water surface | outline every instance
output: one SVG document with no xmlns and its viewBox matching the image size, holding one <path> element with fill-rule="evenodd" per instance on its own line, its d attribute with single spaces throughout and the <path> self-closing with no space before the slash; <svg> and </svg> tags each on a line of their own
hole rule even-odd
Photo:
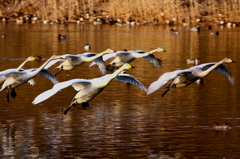
<svg viewBox="0 0 240 159">
<path fill-rule="evenodd" d="M 230 159 L 239 157 L 240 141 L 239 78 L 238 67 L 239 59 L 240 42 L 239 28 L 221 28 L 216 25 L 213 29 L 219 31 L 219 36 L 210 35 L 210 31 L 203 29 L 200 33 L 188 32 L 189 28 L 179 27 L 180 35 L 170 34 L 168 26 L 140 26 L 130 27 L 82 25 L 71 24 L 67 26 L 57 25 L 29 24 L 17 25 L 13 23 L 0 24 L 0 33 L 8 35 L 0 40 L 0 70 L 18 67 L 29 55 L 41 55 L 47 59 L 53 54 L 78 54 L 84 52 L 83 46 L 88 43 L 92 46 L 91 52 L 101 52 L 108 48 L 116 50 L 143 50 L 148 51 L 160 47 L 165 48 L 167 52 L 154 54 L 163 60 L 163 68 L 154 68 L 152 64 L 143 59 L 137 59 L 130 64 L 137 68 L 126 71 L 139 80 L 147 87 L 163 73 L 179 69 L 183 69 L 193 66 L 186 63 L 187 58 L 200 58 L 202 63 L 219 61 L 225 57 L 233 58 L 238 64 L 227 64 L 235 80 L 235 84 L 231 85 L 225 76 L 217 72 L 213 72 L 206 77 L 203 85 L 193 84 L 185 88 L 172 89 L 162 99 L 161 94 L 165 91 L 165 86 L 148 96 L 134 85 L 127 85 L 122 82 L 112 81 L 110 85 L 90 102 L 90 106 L 85 111 L 80 107 L 72 108 L 66 117 L 62 113 L 69 105 L 76 92 L 71 86 L 67 88 L 45 101 L 37 105 L 31 104 L 35 97 L 53 86 L 51 82 L 40 76 L 35 78 L 36 86 L 31 86 L 27 83 L 16 89 L 18 96 L 8 104 L 5 99 L 5 91 L 0 93 L 1 108 L 0 127 L 1 138 L 0 143 L 0 158 L 110 158 L 145 158 L 150 157 L 181 158 L 223 158 Z M 58 81 L 64 81 L 76 78 L 90 79 L 102 76 L 97 66 L 89 67 L 89 62 L 71 71 L 63 71 L 58 76 Z M 228 122 L 231 128 L 225 131 L 213 129 L 213 122 Z M 36 68 L 44 63 L 46 59 L 27 63 L 24 68 Z M 63 34 L 68 36 L 67 40 L 58 41 L 58 34 Z M 55 72 L 58 70 L 52 67 L 50 71 Z"/>
</svg>

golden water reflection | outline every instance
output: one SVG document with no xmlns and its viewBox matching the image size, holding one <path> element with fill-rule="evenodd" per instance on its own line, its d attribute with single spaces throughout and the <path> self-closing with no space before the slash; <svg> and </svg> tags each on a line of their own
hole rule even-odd
<svg viewBox="0 0 240 159">
<path fill-rule="evenodd" d="M 240 119 L 239 100 L 238 63 L 228 65 L 236 82 L 232 86 L 224 75 L 214 72 L 205 78 L 205 83 L 201 85 L 193 84 L 186 88 L 171 89 L 162 99 L 161 95 L 165 88 L 164 87 L 148 96 L 136 86 L 128 86 L 124 83 L 114 81 L 100 94 L 90 102 L 90 107 L 83 111 L 81 107 L 74 107 L 66 117 L 61 113 L 69 105 L 76 92 L 70 86 L 37 106 L 31 104 L 35 97 L 42 92 L 52 87 L 52 83 L 41 77 L 36 77 L 35 80 L 37 85 L 33 87 L 27 84 L 16 89 L 18 96 L 8 104 L 5 99 L 5 92 L 0 93 L 1 104 L 0 153 L 1 158 L 84 158 L 138 158 L 155 157 L 176 158 L 238 158 L 239 154 Z M 225 57 L 229 57 L 238 62 L 239 40 L 239 28 L 221 29 L 219 36 L 210 36 L 209 31 L 204 30 L 198 34 L 187 31 L 188 28 L 179 28 L 183 31 L 177 36 L 169 33 L 169 27 L 163 26 L 139 26 L 133 28 L 112 26 L 75 25 L 64 26 L 36 24 L 17 25 L 11 24 L 0 24 L 1 32 L 7 35 L 6 39 L 1 39 L 0 48 L 0 70 L 17 67 L 27 57 L 31 55 L 42 55 L 47 58 L 54 54 L 76 54 L 84 52 L 83 47 L 87 42 L 92 45 L 92 52 L 99 52 L 109 48 L 116 50 L 128 49 L 147 50 L 155 49 L 160 46 L 168 51 L 164 53 L 158 53 L 154 55 L 163 60 L 163 68 L 154 68 L 152 64 L 142 59 L 137 59 L 131 63 L 137 68 L 127 71 L 134 76 L 147 87 L 163 73 L 190 67 L 185 60 L 191 58 L 199 57 L 203 63 L 207 62 L 218 61 Z M 70 72 L 64 71 L 58 75 L 59 82 L 75 78 L 84 78 L 89 79 L 102 76 L 97 67 L 87 67 L 91 63 L 78 67 Z M 229 122 L 231 128 L 227 131 L 221 131 L 213 129 L 213 122 Z M 35 68 L 40 66 L 44 61 L 29 62 L 24 68 Z M 68 35 L 68 39 L 63 41 L 56 39 L 59 33 Z M 58 71 L 51 67 L 52 72 Z"/>
</svg>

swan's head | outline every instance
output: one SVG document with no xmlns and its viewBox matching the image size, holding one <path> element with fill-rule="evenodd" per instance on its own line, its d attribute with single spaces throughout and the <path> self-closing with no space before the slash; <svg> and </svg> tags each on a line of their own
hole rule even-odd
<svg viewBox="0 0 240 159">
<path fill-rule="evenodd" d="M 53 55 L 51 58 L 52 60 L 63 59 L 63 58 L 57 55 Z"/>
<path fill-rule="evenodd" d="M 166 52 L 166 50 L 162 48 L 158 48 L 154 51 L 159 52 Z"/>
<path fill-rule="evenodd" d="M 31 56 L 27 58 L 27 61 L 35 61 L 36 59 L 32 56 Z"/>
<path fill-rule="evenodd" d="M 124 69 L 130 69 L 134 68 L 134 67 L 127 63 L 126 63 L 121 67 Z"/>
<path fill-rule="evenodd" d="M 103 53 L 107 54 L 108 53 L 114 53 L 114 50 L 113 50 L 109 48 L 108 49 L 103 52 Z"/>
<path fill-rule="evenodd" d="M 236 63 L 236 62 L 229 58 L 224 58 L 223 61 L 225 63 Z"/>
</svg>

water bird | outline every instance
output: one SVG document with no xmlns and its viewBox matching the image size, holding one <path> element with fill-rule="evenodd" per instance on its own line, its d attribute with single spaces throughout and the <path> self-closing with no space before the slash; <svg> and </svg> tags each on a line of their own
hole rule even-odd
<svg viewBox="0 0 240 159">
<path fill-rule="evenodd" d="M 174 79 L 174 81 L 168 86 L 166 91 L 162 94 L 162 98 L 171 88 L 185 87 L 197 81 L 198 79 L 206 77 L 206 76 L 214 70 L 219 72 L 227 76 L 230 83 L 233 84 L 234 82 L 231 73 L 224 64 L 225 63 L 235 63 L 235 61 L 234 61 L 229 58 L 225 58 L 218 62 L 216 62 L 206 63 L 192 67 L 191 67 L 188 69 L 182 70 L 178 70 L 171 72 L 167 72 L 161 75 L 158 80 L 154 82 L 149 86 L 147 94 L 149 95 L 150 94 L 154 92 L 160 88 L 164 85 L 170 80 Z M 202 70 L 203 68 L 207 68 L 206 70 Z"/>
<path fill-rule="evenodd" d="M 91 46 L 88 44 L 87 43 L 84 47 L 85 50 L 87 51 L 91 49 Z"/>
<path fill-rule="evenodd" d="M 36 84 L 35 83 L 33 79 L 35 76 L 40 75 L 44 76 L 49 79 L 55 84 L 58 83 L 58 82 L 53 74 L 48 70 L 44 70 L 44 67 L 52 60 L 61 58 L 61 57 L 54 55 L 50 57 L 43 65 L 36 69 L 30 69 L 21 71 L 17 71 L 9 73 L 6 75 L 6 79 L 2 85 L 2 87 L 0 90 L 0 92 L 4 90 L 6 90 L 6 98 L 8 102 L 10 102 L 9 97 L 11 95 L 14 99 L 17 95 L 15 89 L 20 86 L 27 82 L 28 82 L 32 85 Z M 10 93 L 10 89 L 11 89 L 11 93 Z"/>
<path fill-rule="evenodd" d="M 2 34 L 2 38 L 6 38 L 6 34 Z"/>
<path fill-rule="evenodd" d="M 219 35 L 219 32 L 217 31 L 215 32 L 211 32 L 211 35 Z"/>
<path fill-rule="evenodd" d="M 58 38 L 59 40 L 63 40 L 67 39 L 67 36 L 66 35 L 58 34 Z"/>
<path fill-rule="evenodd" d="M 8 69 L 0 72 L 0 85 L 2 85 L 5 81 L 6 80 L 9 73 L 18 72 L 18 71 L 22 71 L 23 66 L 28 62 L 30 61 L 34 61 L 36 59 L 31 56 L 29 57 L 25 60 L 25 61 L 20 64 L 18 68 Z"/>
<path fill-rule="evenodd" d="M 198 65 L 200 63 L 200 59 L 198 58 L 193 58 L 189 59 L 186 59 L 187 64 L 193 64 Z"/>
<path fill-rule="evenodd" d="M 172 34 L 178 35 L 179 33 L 179 31 L 172 28 L 170 31 Z"/>
<path fill-rule="evenodd" d="M 60 70 L 55 74 L 55 76 L 61 72 L 63 70 L 72 70 L 78 66 L 82 65 L 83 63 L 88 62 L 94 61 L 99 67 L 100 70 L 102 74 L 105 74 L 106 72 L 106 67 L 104 62 L 102 58 L 102 55 L 115 52 L 111 49 L 108 49 L 100 53 L 86 53 L 75 55 L 70 54 L 60 55 L 61 59 L 54 60 L 49 63 L 46 67 L 47 68 L 51 67 L 53 65 L 58 62 L 62 62 L 61 63 L 57 68 Z"/>
<path fill-rule="evenodd" d="M 212 28 L 211 24 L 210 26 L 209 24 L 207 27 L 208 30 L 211 30 Z"/>
<path fill-rule="evenodd" d="M 156 58 L 153 54 L 155 52 L 165 52 L 167 51 L 161 48 L 158 48 L 151 51 L 147 51 L 149 52 L 139 50 L 135 51 L 126 51 L 128 50 L 121 51 L 117 51 L 113 53 L 109 54 L 103 56 L 103 60 L 105 61 L 109 59 L 110 58 L 114 57 L 114 60 L 107 65 L 107 66 L 112 72 L 115 68 L 121 67 L 123 64 L 132 62 L 134 60 L 138 58 L 143 58 L 149 61 L 154 64 L 155 67 L 160 68 L 162 67 L 160 63 L 161 61 L 161 60 Z M 94 61 L 90 66 L 90 67 L 94 65 L 95 65 Z"/>
<path fill-rule="evenodd" d="M 193 28 L 189 29 L 194 32 L 200 32 L 200 27 L 195 27 Z"/>
<path fill-rule="evenodd" d="M 218 130 L 223 130 L 228 129 L 229 126 L 228 123 L 221 123 L 215 122 L 214 124 L 214 128 Z"/>
<path fill-rule="evenodd" d="M 54 85 L 52 89 L 46 91 L 37 96 L 32 103 L 37 104 L 49 98 L 55 94 L 59 91 L 71 85 L 72 85 L 74 89 L 78 92 L 73 99 L 70 105 L 64 112 L 65 116 L 67 114 L 70 109 L 71 108 L 80 105 L 85 109 L 89 106 L 89 102 L 96 96 L 114 79 L 121 81 L 130 83 L 140 87 L 141 90 L 147 91 L 147 90 L 142 83 L 135 78 L 135 77 L 128 74 L 120 74 L 123 70 L 127 69 L 131 69 L 132 67 L 131 65 L 126 63 L 120 68 L 114 72 L 115 73 L 105 75 L 99 78 L 89 79 L 91 80 L 83 79 L 73 79 L 68 81 L 57 83 L 59 84 Z"/>
</svg>

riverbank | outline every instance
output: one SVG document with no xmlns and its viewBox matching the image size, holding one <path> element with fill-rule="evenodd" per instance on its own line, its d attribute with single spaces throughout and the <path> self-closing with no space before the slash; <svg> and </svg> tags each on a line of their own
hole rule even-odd
<svg viewBox="0 0 240 159">
<path fill-rule="evenodd" d="M 48 24 L 60 24 L 77 23 L 79 24 L 92 23 L 96 25 L 100 24 L 121 25 L 119 26 L 130 25 L 154 25 L 158 24 L 179 25 L 199 25 L 200 23 L 238 26 L 240 23 L 240 2 L 233 0 L 228 1 L 220 0 L 215 1 L 213 0 L 167 0 L 163 1 L 153 0 L 148 1 L 140 0 L 137 1 L 133 0 L 127 0 L 119 1 L 115 0 L 85 1 L 74 0 L 68 1 L 60 1 L 54 0 L 48 1 L 28 0 L 17 2 L 19 1 L 13 1 L 7 0 L 0 4 L 0 20 L 3 22 L 14 21 L 17 23 L 27 23 L 25 22 L 34 23 L 39 22 Z"/>
</svg>

